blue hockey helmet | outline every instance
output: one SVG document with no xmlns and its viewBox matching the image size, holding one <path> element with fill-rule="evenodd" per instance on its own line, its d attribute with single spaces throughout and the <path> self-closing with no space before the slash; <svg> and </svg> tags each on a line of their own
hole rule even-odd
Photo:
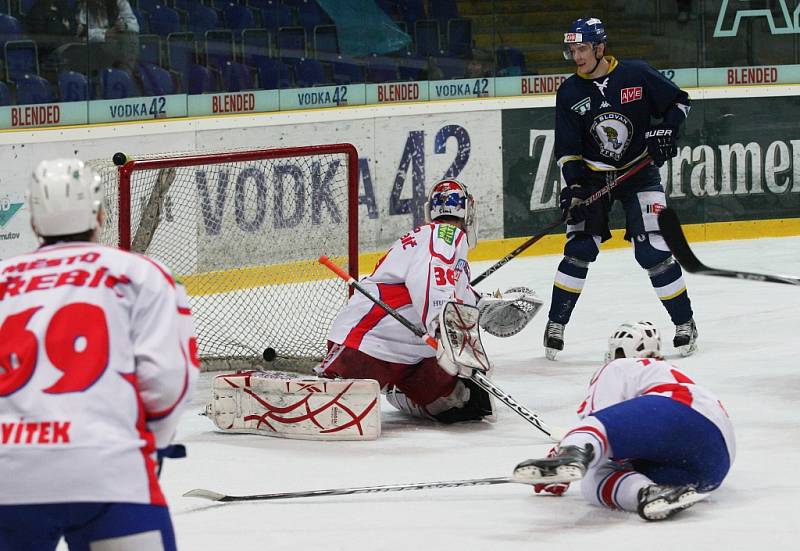
<svg viewBox="0 0 800 551">
<path fill-rule="evenodd" d="M 598 44 L 607 42 L 607 35 L 603 24 L 601 20 L 597 18 L 581 18 L 572 23 L 568 32 L 564 33 L 564 56 L 567 60 L 572 59 L 572 55 L 569 49 L 569 44 L 589 43 L 595 46 Z"/>
</svg>

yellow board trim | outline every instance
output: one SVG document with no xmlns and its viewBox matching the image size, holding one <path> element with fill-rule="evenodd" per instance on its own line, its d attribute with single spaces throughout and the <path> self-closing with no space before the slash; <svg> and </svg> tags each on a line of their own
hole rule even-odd
<svg viewBox="0 0 800 551">
<path fill-rule="evenodd" d="M 324 280 L 334 278 L 330 271 L 315 260 L 253 267 L 236 270 L 224 270 L 179 276 L 184 283 L 190 295 L 197 296 L 228 292 L 263 286 Z M 683 230 L 689 242 L 695 242 L 795 236 L 800 235 L 800 218 L 708 223 L 683 225 Z M 526 241 L 528 237 L 481 241 L 468 255 L 471 262 L 498 260 Z M 538 256 L 562 253 L 565 242 L 564 234 L 555 234 L 546 236 L 518 256 Z M 360 274 L 370 273 L 384 252 L 370 252 L 359 255 Z M 631 247 L 622 237 L 625 230 L 613 230 L 611 239 L 602 245 L 603 249 Z M 333 256 L 332 261 L 346 268 L 346 258 Z M 572 293 L 581 291 L 564 288 Z"/>
</svg>

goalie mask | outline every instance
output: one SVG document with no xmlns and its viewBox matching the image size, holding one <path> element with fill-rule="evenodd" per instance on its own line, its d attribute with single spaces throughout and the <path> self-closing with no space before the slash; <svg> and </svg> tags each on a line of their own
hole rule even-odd
<svg viewBox="0 0 800 551">
<path fill-rule="evenodd" d="M 656 358 L 661 357 L 661 343 L 659 331 L 651 322 L 643 321 L 634 323 L 622 323 L 615 331 L 609 339 L 606 361 L 610 361 L 619 357 L 632 358 Z"/>
<path fill-rule="evenodd" d="M 74 159 L 59 159 L 40 162 L 34 171 L 27 196 L 33 226 L 36 233 L 42 236 L 56 236 L 76 234 L 96 229 L 98 225 L 98 214 L 102 203 L 101 181 L 96 172 L 82 161 Z"/>
<path fill-rule="evenodd" d="M 467 242 L 470 249 L 474 248 L 477 243 L 477 222 L 475 201 L 473 197 L 468 191 L 466 185 L 454 179 L 445 179 L 434 184 L 429 193 L 424 208 L 426 222 L 431 222 L 441 217 L 448 216 L 459 218 L 463 220 L 463 229 L 466 234 Z"/>
</svg>

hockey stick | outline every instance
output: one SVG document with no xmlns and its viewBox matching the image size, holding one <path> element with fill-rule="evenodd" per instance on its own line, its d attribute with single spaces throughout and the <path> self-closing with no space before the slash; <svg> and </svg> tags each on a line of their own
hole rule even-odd
<svg viewBox="0 0 800 551">
<path fill-rule="evenodd" d="M 691 250 L 683 232 L 677 215 L 673 209 L 667 207 L 659 213 L 658 220 L 660 231 L 671 251 L 679 263 L 686 271 L 703 275 L 726 277 L 755 281 L 781 283 L 793 285 L 800 285 L 800 278 L 789 276 L 763 274 L 733 270 L 711 268 L 702 263 Z"/>
<path fill-rule="evenodd" d="M 556 437 L 552 428 L 542 421 L 537 413 L 520 404 L 479 372 L 473 370 L 469 378 L 485 390 L 494 396 L 554 441 L 558 442 L 561 438 Z M 412 323 L 378 298 L 373 296 L 358 282 L 347 273 L 325 256 L 320 256 L 319 262 L 327 267 L 351 286 L 377 305 L 401 324 L 423 340 L 434 349 L 438 348 L 437 341 L 423 330 Z"/>
<path fill-rule="evenodd" d="M 504 257 L 498 261 L 485 271 L 473 279 L 470 283 L 471 287 L 477 285 L 511 260 L 520 254 L 540 240 L 565 221 L 566 212 L 559 219 L 548 225 L 535 235 L 531 237 Z M 629 170 L 604 186 L 588 197 L 583 204 L 592 204 L 604 195 L 609 193 L 620 184 L 653 162 L 650 157 L 646 157 Z"/>
<path fill-rule="evenodd" d="M 326 496 L 336 496 L 369 493 L 381 493 L 416 490 L 506 484 L 510 483 L 527 484 L 513 478 L 503 477 L 492 478 L 470 479 L 450 481 L 384 485 L 349 488 L 314 490 L 296 492 L 244 495 L 227 495 L 204 489 L 194 489 L 183 494 L 184 497 L 195 497 L 220 502 L 255 501 Z"/>
</svg>

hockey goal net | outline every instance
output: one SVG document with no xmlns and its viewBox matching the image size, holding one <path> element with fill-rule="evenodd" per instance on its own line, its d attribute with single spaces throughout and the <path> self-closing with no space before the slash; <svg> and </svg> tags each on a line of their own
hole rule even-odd
<svg viewBox="0 0 800 551">
<path fill-rule="evenodd" d="M 197 330 L 200 355 L 208 367 L 214 368 L 212 360 L 223 360 L 222 368 L 259 363 L 266 348 L 273 348 L 279 358 L 311 360 L 323 357 L 329 324 L 347 298 L 347 285 L 316 262 L 323 253 L 356 277 L 358 273 L 358 156 L 352 144 L 336 144 L 276 149 L 193 154 L 171 154 L 129 159 L 120 167 L 108 160 L 92 163 L 103 177 L 107 218 L 101 241 L 156 258 L 169 266 L 188 289 Z"/>
</svg>

